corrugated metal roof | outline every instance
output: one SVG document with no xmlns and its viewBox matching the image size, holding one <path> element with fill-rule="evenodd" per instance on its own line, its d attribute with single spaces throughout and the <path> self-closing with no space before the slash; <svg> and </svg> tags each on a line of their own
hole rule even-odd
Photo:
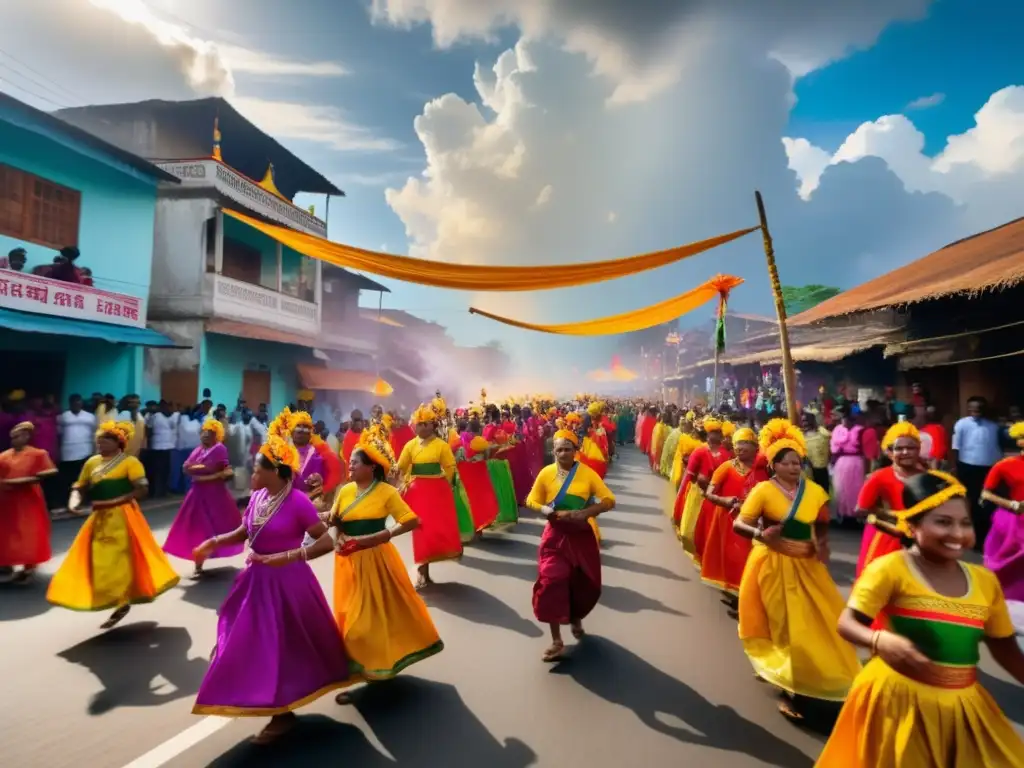
<svg viewBox="0 0 1024 768">
<path fill-rule="evenodd" d="M 953 243 L 912 263 L 840 294 L 790 319 L 786 325 L 805 325 L 832 317 L 887 307 L 909 304 L 956 294 L 969 294 L 1006 288 L 1024 281 L 1024 217 L 996 228 Z"/>
</svg>

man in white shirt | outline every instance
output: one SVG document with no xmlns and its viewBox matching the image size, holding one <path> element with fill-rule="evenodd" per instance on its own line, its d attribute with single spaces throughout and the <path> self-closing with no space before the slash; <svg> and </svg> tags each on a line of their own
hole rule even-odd
<svg viewBox="0 0 1024 768">
<path fill-rule="evenodd" d="M 200 443 L 201 419 L 192 418 L 192 408 L 183 408 L 178 415 L 177 421 L 175 449 L 172 453 L 170 474 L 171 480 L 170 484 L 172 492 L 182 494 L 186 493 L 190 485 L 190 478 L 182 469 L 183 464 Z"/>
<path fill-rule="evenodd" d="M 74 393 L 69 399 L 69 408 L 58 416 L 57 422 L 60 439 L 60 458 L 58 479 L 62 498 L 66 501 L 70 493 L 71 486 L 76 482 L 87 459 L 95 453 L 95 432 L 97 424 L 95 415 L 84 410 L 83 397 Z"/>
<path fill-rule="evenodd" d="M 177 444 L 177 422 L 179 415 L 172 412 L 170 404 L 166 401 L 160 401 L 157 411 L 147 416 L 149 474 L 149 482 L 152 498 L 165 498 L 169 492 L 171 463 L 171 455 Z"/>
</svg>

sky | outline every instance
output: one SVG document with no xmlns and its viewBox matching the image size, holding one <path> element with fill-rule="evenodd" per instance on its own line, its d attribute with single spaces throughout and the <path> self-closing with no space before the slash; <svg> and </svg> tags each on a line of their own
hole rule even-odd
<svg viewBox="0 0 1024 768">
<path fill-rule="evenodd" d="M 844 3 L 784 0 L 405 0 L 37 0 L 0 6 L 0 89 L 44 109 L 155 98 L 181 99 L 220 95 L 348 193 L 330 207 L 329 237 L 355 246 L 458 263 L 533 265 L 614 258 L 696 241 L 756 224 L 753 190 L 763 192 L 783 284 L 852 287 L 960 238 L 1019 217 L 1024 180 L 1024 76 L 1015 38 L 1024 21 L 1024 4 L 983 0 L 866 0 Z M 536 322 L 581 321 L 662 301 L 724 271 L 746 279 L 729 304 L 738 312 L 771 314 L 772 305 L 760 239 L 755 235 L 669 267 L 600 286 L 521 294 L 466 294 L 393 283 L 384 303 L 438 321 L 462 344 L 499 340 L 525 370 L 596 366 L 625 348 L 621 339 L 566 339 L 512 329 L 466 313 L 470 305 Z M 323 198 L 299 198 L 299 204 L 314 203 L 322 216 Z"/>
</svg>

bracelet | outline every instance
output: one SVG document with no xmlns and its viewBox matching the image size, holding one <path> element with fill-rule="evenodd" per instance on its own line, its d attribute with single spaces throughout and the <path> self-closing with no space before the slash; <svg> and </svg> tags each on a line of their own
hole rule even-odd
<svg viewBox="0 0 1024 768">
<path fill-rule="evenodd" d="M 307 562 L 308 560 L 308 548 L 304 547 L 299 549 L 300 555 L 302 561 Z"/>
<path fill-rule="evenodd" d="M 878 653 L 878 646 L 883 630 L 876 630 L 872 635 L 870 649 L 872 656 L 876 656 Z"/>
<path fill-rule="evenodd" d="M 388 529 L 385 529 L 388 535 L 388 540 L 389 542 L 393 539 L 394 533 L 392 529 L 390 528 L 386 528 Z"/>
</svg>

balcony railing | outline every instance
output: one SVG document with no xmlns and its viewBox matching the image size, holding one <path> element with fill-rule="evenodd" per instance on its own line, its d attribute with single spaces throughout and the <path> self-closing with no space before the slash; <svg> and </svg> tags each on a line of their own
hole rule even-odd
<svg viewBox="0 0 1024 768">
<path fill-rule="evenodd" d="M 69 283 L 45 277 L 8 270 L 0 270 L 0 307 L 10 309 L 69 318 L 144 328 L 147 320 L 146 299 L 130 295 L 111 292 L 88 286 Z"/>
<path fill-rule="evenodd" d="M 206 275 L 212 294 L 214 315 L 278 328 L 302 334 L 318 335 L 320 328 L 318 306 L 314 303 L 305 301 L 258 286 L 218 275 Z"/>
<path fill-rule="evenodd" d="M 305 210 L 266 191 L 255 182 L 216 160 L 206 159 L 181 162 L 157 163 L 161 169 L 179 178 L 183 187 L 208 187 L 233 200 L 240 206 L 293 229 L 321 237 L 326 237 L 327 231 L 325 223 Z"/>
</svg>

